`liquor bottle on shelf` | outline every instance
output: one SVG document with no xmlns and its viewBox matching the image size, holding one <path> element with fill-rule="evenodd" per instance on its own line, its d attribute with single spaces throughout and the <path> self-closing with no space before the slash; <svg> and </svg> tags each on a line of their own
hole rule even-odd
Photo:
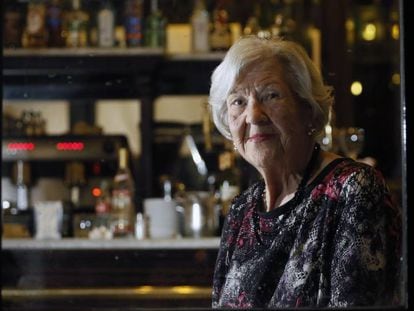
<svg viewBox="0 0 414 311">
<path fill-rule="evenodd" d="M 85 208 L 81 204 L 81 196 L 83 188 L 86 183 L 85 170 L 85 163 L 78 161 L 71 161 L 65 164 L 65 175 L 64 184 L 68 187 L 69 193 L 69 201 L 64 202 L 63 212 L 62 236 L 72 236 L 74 228 L 73 226 L 75 222 L 74 219 L 74 215 L 80 211 L 81 211 Z"/>
<path fill-rule="evenodd" d="M 70 202 L 71 206 L 75 209 L 81 209 L 81 204 L 80 200 L 82 188 L 86 183 L 85 174 L 85 164 L 79 161 L 72 161 L 67 163 L 66 162 L 65 173 L 65 184 L 68 186 L 70 194 Z"/>
<path fill-rule="evenodd" d="M 19 160 L 13 165 L 13 174 L 17 190 L 17 197 L 16 204 L 18 210 L 28 210 L 30 203 L 30 195 L 29 191 L 31 171 L 29 163 Z"/>
<path fill-rule="evenodd" d="M 297 23 L 294 17 L 294 1 L 285 1 L 282 5 L 276 6 L 273 25 L 271 27 L 271 33 L 273 37 L 280 37 L 288 40 L 297 39 L 296 35 L 297 27 Z"/>
<path fill-rule="evenodd" d="M 219 4 L 216 8 L 213 13 L 213 21 L 212 28 L 210 34 L 210 47 L 212 51 L 225 51 L 229 49 L 232 43 L 232 35 L 229 24 L 228 19 L 228 12 L 223 6 Z"/>
<path fill-rule="evenodd" d="M 23 15 L 21 9 L 17 5 L 11 4 L 5 5 L 4 17 L 3 40 L 3 46 L 9 48 L 14 48 L 21 47 L 22 43 L 21 41 L 23 29 Z"/>
<path fill-rule="evenodd" d="M 204 0 L 195 0 L 194 8 L 191 17 L 192 41 L 192 48 L 193 52 L 207 52 L 210 50 L 209 39 L 209 25 L 210 23 L 209 18 L 209 14 L 206 8 Z"/>
<path fill-rule="evenodd" d="M 244 28 L 243 29 L 243 34 L 246 35 L 256 35 L 259 31 L 260 29 L 257 18 L 254 16 L 250 16 L 252 17 L 249 17 Z"/>
<path fill-rule="evenodd" d="M 138 240 L 143 240 L 148 238 L 149 237 L 148 226 L 148 216 L 140 212 L 136 214 L 135 229 L 135 238 Z"/>
<path fill-rule="evenodd" d="M 165 201 L 171 201 L 173 197 L 173 187 L 171 177 L 168 175 L 164 174 L 160 176 L 160 182 L 162 187 L 163 197 Z"/>
<path fill-rule="evenodd" d="M 65 45 L 64 38 L 62 35 L 62 27 L 63 15 L 61 1 L 59 0 L 52 0 L 47 7 L 46 22 L 47 27 L 49 35 L 48 40 L 48 47 L 62 47 Z"/>
<path fill-rule="evenodd" d="M 243 34 L 246 35 L 257 35 L 260 30 L 259 20 L 260 16 L 260 5 L 257 3 L 255 3 L 253 11 L 253 14 L 249 16 L 245 25 L 243 28 Z"/>
<path fill-rule="evenodd" d="M 86 47 L 89 43 L 88 32 L 90 16 L 86 11 L 81 8 L 81 0 L 72 0 L 72 6 L 71 11 L 67 12 L 65 24 L 66 44 L 67 47 Z"/>
<path fill-rule="evenodd" d="M 22 46 L 26 48 L 33 48 L 46 47 L 48 42 L 48 33 L 46 27 L 46 7 L 45 3 L 38 1 L 30 1 L 27 10 L 26 27 L 23 33 L 22 38 Z"/>
<path fill-rule="evenodd" d="M 26 136 L 31 136 L 35 135 L 35 128 L 34 115 L 34 111 L 30 110 L 23 110 L 21 116 L 22 125 L 24 132 Z"/>
<path fill-rule="evenodd" d="M 115 40 L 114 36 L 115 34 L 115 12 L 111 2 L 108 0 L 102 3 L 103 4 L 97 15 L 97 20 L 98 42 L 99 47 L 113 47 Z"/>
<path fill-rule="evenodd" d="M 33 209 L 30 203 L 30 196 L 31 174 L 30 164 L 25 161 L 19 160 L 13 163 L 12 174 L 12 178 L 17 190 L 16 203 L 5 200 L 2 201 L 2 237 L 19 237 L 30 238 L 34 231 L 33 220 L 34 222 Z"/>
<path fill-rule="evenodd" d="M 143 13 L 142 12 L 142 0 L 125 0 L 124 16 L 126 37 L 127 47 L 137 47 L 142 45 L 143 34 L 142 23 L 143 23 L 142 18 Z"/>
<path fill-rule="evenodd" d="M 158 0 L 151 0 L 151 14 L 147 17 L 146 21 L 145 34 L 144 38 L 146 46 L 150 47 L 159 48 L 164 48 L 166 41 L 166 27 L 167 21 L 161 10 L 158 7 Z"/>
<path fill-rule="evenodd" d="M 112 197 L 111 224 L 111 229 L 114 237 L 131 237 L 134 233 L 134 217 L 135 213 L 134 198 L 134 183 L 128 164 L 128 153 L 126 148 L 119 148 L 119 158 L 118 169 L 114 178 L 113 184 Z"/>
</svg>

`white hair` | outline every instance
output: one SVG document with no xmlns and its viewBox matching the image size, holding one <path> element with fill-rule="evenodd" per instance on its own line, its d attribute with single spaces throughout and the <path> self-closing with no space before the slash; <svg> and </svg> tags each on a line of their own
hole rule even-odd
<svg viewBox="0 0 414 311">
<path fill-rule="evenodd" d="M 217 66 L 212 75 L 209 99 L 209 103 L 211 107 L 214 122 L 217 128 L 226 138 L 231 139 L 228 123 L 226 99 L 234 87 L 235 82 L 243 69 L 250 65 L 266 59 L 275 59 L 281 64 L 287 83 L 293 92 L 300 100 L 309 105 L 312 111 L 312 119 L 310 122 L 318 135 L 321 132 L 328 121 L 329 116 L 329 112 L 333 104 L 332 88 L 324 84 L 323 79 L 319 71 L 310 58 L 304 48 L 297 43 L 281 39 L 264 39 L 253 36 L 246 36 L 238 40 L 229 50 L 221 63 Z"/>
</svg>

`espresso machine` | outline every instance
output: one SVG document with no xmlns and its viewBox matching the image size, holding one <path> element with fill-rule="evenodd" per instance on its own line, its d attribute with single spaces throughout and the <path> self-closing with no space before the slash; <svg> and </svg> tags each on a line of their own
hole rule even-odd
<svg viewBox="0 0 414 311">
<path fill-rule="evenodd" d="M 62 237 L 70 237 L 74 235 L 74 227 L 73 220 L 76 214 L 94 213 L 94 208 L 97 196 L 101 193 L 101 185 L 111 183 L 118 167 L 118 150 L 123 147 L 129 148 L 127 138 L 122 135 L 43 135 L 45 136 L 9 137 L 2 137 L 2 189 L 3 237 L 28 237 L 33 236 L 34 224 L 33 206 L 38 202 L 61 201 L 63 206 Z M 130 161 L 131 171 L 136 172 L 135 161 Z"/>
</svg>

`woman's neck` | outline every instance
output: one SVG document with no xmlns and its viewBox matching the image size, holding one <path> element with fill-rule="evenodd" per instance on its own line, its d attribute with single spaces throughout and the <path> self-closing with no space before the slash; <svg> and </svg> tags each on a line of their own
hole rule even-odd
<svg viewBox="0 0 414 311">
<path fill-rule="evenodd" d="M 293 198 L 298 189 L 299 186 L 304 186 L 315 176 L 315 172 L 319 171 L 319 168 L 322 162 L 319 149 L 313 149 L 316 147 L 312 146 L 308 152 L 304 152 L 301 160 L 296 160 L 296 162 L 290 163 L 287 161 L 271 168 L 263 169 L 261 173 L 265 183 L 265 190 L 263 194 L 263 198 L 265 210 L 269 211 L 282 205 Z"/>
</svg>

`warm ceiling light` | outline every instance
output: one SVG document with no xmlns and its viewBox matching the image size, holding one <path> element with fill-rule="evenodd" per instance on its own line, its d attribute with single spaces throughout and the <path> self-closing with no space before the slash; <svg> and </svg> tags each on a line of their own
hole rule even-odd
<svg viewBox="0 0 414 311">
<path fill-rule="evenodd" d="M 375 24 L 373 23 L 368 23 L 364 25 L 362 32 L 362 38 L 367 41 L 372 41 L 376 39 L 377 33 L 377 28 Z"/>
<path fill-rule="evenodd" d="M 354 81 L 351 85 L 351 89 L 350 87 L 351 93 L 355 96 L 359 96 L 362 92 L 363 88 L 361 83 L 358 81 Z"/>
</svg>

